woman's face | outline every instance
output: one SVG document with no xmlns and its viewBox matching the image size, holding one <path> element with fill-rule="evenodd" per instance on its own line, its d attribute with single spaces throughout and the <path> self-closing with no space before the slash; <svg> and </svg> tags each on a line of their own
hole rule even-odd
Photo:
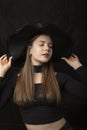
<svg viewBox="0 0 87 130">
<path fill-rule="evenodd" d="M 52 49 L 53 45 L 52 41 L 50 37 L 51 36 L 45 35 L 41 35 L 39 36 L 33 41 L 32 46 L 29 47 L 30 50 L 31 60 L 34 66 L 35 65 L 41 65 L 48 62 L 51 58 L 53 51 Z"/>
</svg>

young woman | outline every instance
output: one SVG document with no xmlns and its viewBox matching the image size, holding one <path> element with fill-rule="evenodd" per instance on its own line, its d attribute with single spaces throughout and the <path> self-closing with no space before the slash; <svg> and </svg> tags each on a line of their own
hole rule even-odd
<svg viewBox="0 0 87 130">
<path fill-rule="evenodd" d="M 49 30 L 44 30 L 44 28 L 40 26 L 37 27 L 41 29 L 36 32 L 36 29 L 30 39 L 30 35 L 28 36 L 27 43 L 27 49 L 26 58 L 23 66 L 18 74 L 16 72 L 12 71 L 12 73 L 10 73 L 12 68 L 11 69 L 12 61 L 12 56 L 8 58 L 6 54 L 1 56 L 0 59 L 0 94 L 1 92 L 0 99 L 0 109 L 8 100 L 9 98 L 13 93 L 14 101 L 19 107 L 22 117 L 23 121 L 27 129 L 28 130 L 72 130 L 72 127 L 69 125 L 64 117 L 63 107 L 62 102 L 61 95 L 61 91 L 65 90 L 70 92 L 71 94 L 75 95 L 86 98 L 87 100 L 87 96 L 84 97 L 84 92 L 85 94 L 87 90 L 86 86 L 87 82 L 83 76 L 85 77 L 87 73 L 87 69 L 81 64 L 78 57 L 74 54 L 73 54 L 68 58 L 63 57 L 62 59 L 64 59 L 76 72 L 79 75 L 80 79 L 78 81 L 72 78 L 65 74 L 61 73 L 56 73 L 53 68 L 52 63 L 52 58 L 54 48 L 54 44 L 55 44 L 51 34 Z M 22 40 L 22 35 L 23 35 L 25 39 L 25 35 L 22 28 L 22 31 L 19 31 L 20 36 L 19 36 Z M 16 39 L 19 40 L 19 38 Z M 29 33 L 28 31 L 27 34 Z"/>
</svg>

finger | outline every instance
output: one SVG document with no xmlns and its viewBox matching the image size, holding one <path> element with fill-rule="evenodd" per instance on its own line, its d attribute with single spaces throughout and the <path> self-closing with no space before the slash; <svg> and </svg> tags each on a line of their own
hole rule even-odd
<svg viewBox="0 0 87 130">
<path fill-rule="evenodd" d="M 75 60 L 78 60 L 79 62 L 79 57 L 78 56 L 74 54 Z"/>
<path fill-rule="evenodd" d="M 9 56 L 9 61 L 11 61 L 13 57 L 12 55 L 10 58 Z"/>
<path fill-rule="evenodd" d="M 13 57 L 11 57 L 13 56 L 9 57 L 9 64 L 11 64 L 12 60 Z"/>
<path fill-rule="evenodd" d="M 6 56 L 1 60 L 6 61 L 7 60 L 7 56 Z"/>
<path fill-rule="evenodd" d="M 75 60 L 76 57 L 73 55 L 69 58 L 72 60 Z"/>
<path fill-rule="evenodd" d="M 65 57 L 61 57 L 62 60 L 65 60 Z"/>
<path fill-rule="evenodd" d="M 1 56 L 0 59 L 1 60 L 7 56 L 6 54 L 5 54 Z"/>
<path fill-rule="evenodd" d="M 66 57 L 62 57 L 61 59 L 67 62 L 68 62 L 68 59 Z"/>
<path fill-rule="evenodd" d="M 77 55 L 73 53 L 72 55 L 76 58 L 78 58 L 78 56 Z"/>
<path fill-rule="evenodd" d="M 72 56 L 71 56 L 67 58 L 66 57 L 62 57 L 62 59 L 66 61 L 68 64 L 70 61 L 74 61 L 76 59 Z"/>
</svg>

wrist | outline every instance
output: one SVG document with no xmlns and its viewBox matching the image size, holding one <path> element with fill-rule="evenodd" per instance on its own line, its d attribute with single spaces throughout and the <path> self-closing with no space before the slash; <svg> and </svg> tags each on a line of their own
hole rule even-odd
<svg viewBox="0 0 87 130">
<path fill-rule="evenodd" d="M 79 62 L 77 65 L 73 67 L 75 70 L 82 66 L 81 62 L 80 64 Z"/>
<path fill-rule="evenodd" d="M 6 72 L 5 72 L 1 70 L 0 71 L 0 77 L 4 77 L 4 76 Z"/>
<path fill-rule="evenodd" d="M 4 77 L 5 74 L 3 73 L 4 74 L 0 73 L 0 77 Z"/>
</svg>

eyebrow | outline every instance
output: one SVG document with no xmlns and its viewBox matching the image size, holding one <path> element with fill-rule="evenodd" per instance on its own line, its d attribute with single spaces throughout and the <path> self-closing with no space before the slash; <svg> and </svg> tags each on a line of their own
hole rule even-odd
<svg viewBox="0 0 87 130">
<path fill-rule="evenodd" d="M 40 40 L 40 42 L 46 42 L 44 40 Z"/>
<path fill-rule="evenodd" d="M 45 41 L 44 40 L 40 40 L 40 42 L 45 43 Z M 48 43 L 53 45 L 53 43 L 51 42 Z"/>
</svg>

